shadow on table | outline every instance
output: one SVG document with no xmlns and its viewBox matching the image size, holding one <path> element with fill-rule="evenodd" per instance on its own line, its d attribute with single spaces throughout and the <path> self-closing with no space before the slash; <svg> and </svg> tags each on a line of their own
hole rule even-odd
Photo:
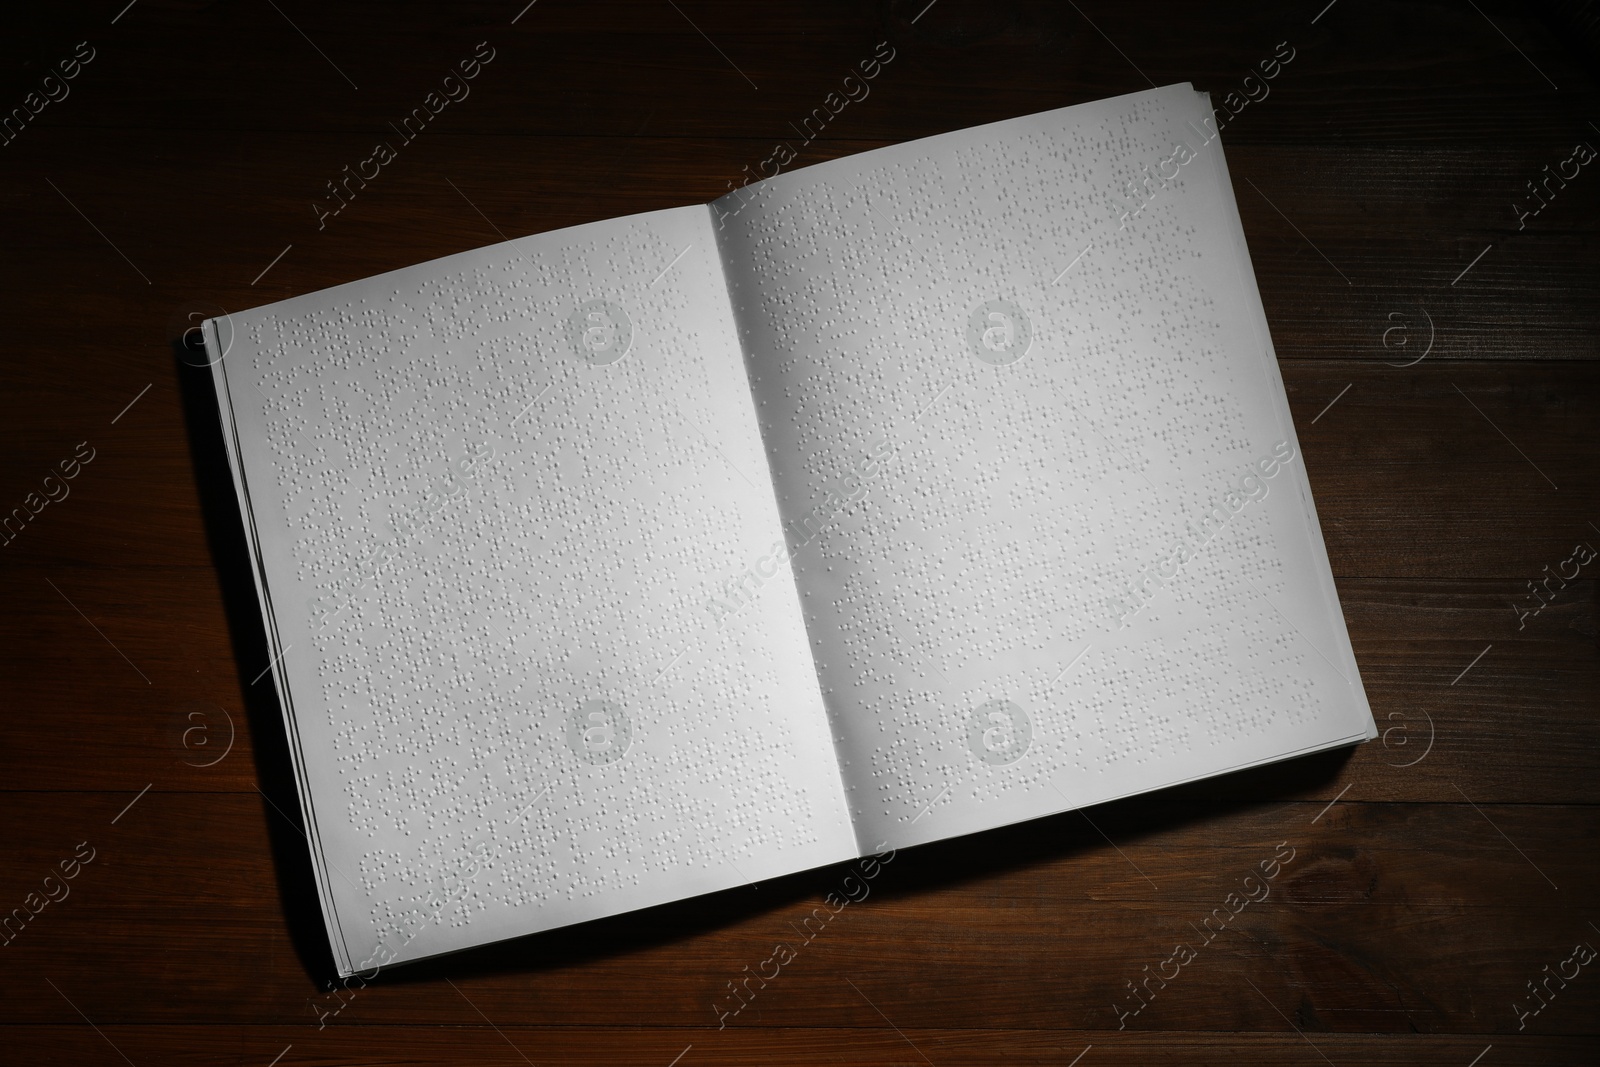
<svg viewBox="0 0 1600 1067">
<path fill-rule="evenodd" d="M 1143 838 L 1304 797 L 1306 792 L 1333 782 L 1354 751 L 1347 747 L 1264 766 L 1075 811 L 899 851 L 871 885 L 871 894 L 855 907 L 870 908 L 874 903 L 980 881 L 1109 846 L 1107 837 L 1124 849 Z M 560 969 L 627 952 L 679 942 L 769 912 L 780 918 L 806 912 L 828 892 L 844 895 L 840 884 L 857 869 L 852 861 L 737 888 L 407 964 L 383 973 L 377 981 L 405 984 L 505 973 Z"/>
<path fill-rule="evenodd" d="M 172 341 L 191 457 L 210 554 L 216 568 L 250 732 L 262 812 L 269 839 L 280 900 L 295 951 L 306 971 L 321 988 L 337 973 L 324 926 L 313 867 L 301 823 L 301 808 L 280 704 L 266 668 L 271 658 L 250 565 L 249 550 L 226 455 L 218 408 L 206 354 L 198 343 L 198 334 L 192 332 Z"/>
</svg>

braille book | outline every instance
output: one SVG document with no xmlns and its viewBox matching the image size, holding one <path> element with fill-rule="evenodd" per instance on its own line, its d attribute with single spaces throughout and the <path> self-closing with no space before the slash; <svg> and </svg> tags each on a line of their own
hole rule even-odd
<svg viewBox="0 0 1600 1067">
<path fill-rule="evenodd" d="M 715 201 L 533 235 L 209 321 L 205 335 L 333 955 L 346 975 L 1046 815 L 1376 736 L 1348 639 L 1208 99 L 1182 84 L 927 138 L 797 170 L 737 188 Z"/>
</svg>

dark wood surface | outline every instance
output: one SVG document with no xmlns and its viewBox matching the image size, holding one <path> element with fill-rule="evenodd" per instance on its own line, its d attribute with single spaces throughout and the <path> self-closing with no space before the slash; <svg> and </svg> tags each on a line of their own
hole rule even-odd
<svg viewBox="0 0 1600 1067">
<path fill-rule="evenodd" d="M 1585 166 L 1519 229 L 1528 183 L 1600 137 L 1595 40 L 1579 4 L 1364 2 L 1208 5 L 990 0 L 738 4 L 703 1 L 310 4 L 304 0 L 114 0 L 109 4 L 11 5 L 0 17 L 0 109 L 16 107 L 86 40 L 95 57 L 0 150 L 0 291 L 7 327 L 0 370 L 0 511 L 10 512 L 85 441 L 95 457 L 0 553 L 0 915 L 26 906 L 73 854 L 94 856 L 0 950 L 0 1064 L 932 1064 L 1592 1064 L 1600 1061 L 1600 961 L 1553 979 L 1578 944 L 1600 945 L 1600 659 L 1596 623 L 1597 559 L 1532 615 L 1527 587 L 1600 538 L 1600 161 Z M 951 129 L 1186 79 L 1221 98 L 1286 40 L 1296 56 L 1224 132 L 1228 159 L 1352 638 L 1383 738 L 1360 747 L 903 853 L 724 1029 L 714 1007 L 848 872 L 836 867 L 395 970 L 353 994 L 335 997 L 277 708 L 259 674 L 268 662 L 204 378 L 173 344 L 189 317 L 252 306 L 521 234 L 715 197 L 886 39 L 897 55 L 799 160 L 810 163 Z M 482 40 L 496 51 L 473 85 L 320 231 L 311 204 Z M 1281 841 L 1295 851 L 1265 900 L 1249 905 L 1135 1016 L 1128 984 L 1155 970 Z"/>
</svg>

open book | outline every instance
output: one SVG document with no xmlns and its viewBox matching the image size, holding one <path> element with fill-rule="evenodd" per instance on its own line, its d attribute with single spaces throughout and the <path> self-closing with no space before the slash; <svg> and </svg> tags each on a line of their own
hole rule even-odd
<svg viewBox="0 0 1600 1067">
<path fill-rule="evenodd" d="M 1207 97 L 1184 84 L 964 130 L 820 164 L 737 190 L 713 204 L 651 212 L 518 239 L 210 321 L 205 333 L 333 952 L 345 975 L 1035 817 L 1376 736 L 1339 607 Z"/>
</svg>

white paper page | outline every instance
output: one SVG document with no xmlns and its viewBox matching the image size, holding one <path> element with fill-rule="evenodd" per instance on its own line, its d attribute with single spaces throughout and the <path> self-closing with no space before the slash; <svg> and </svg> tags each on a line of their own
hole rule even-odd
<svg viewBox="0 0 1600 1067">
<path fill-rule="evenodd" d="M 785 568 L 744 611 L 723 617 L 708 609 L 709 590 L 762 560 L 782 536 L 707 208 L 698 206 L 597 223 L 469 252 L 213 322 L 214 371 L 265 602 L 335 953 L 345 973 L 625 911 L 852 857 L 856 848 L 791 573 Z"/>
<path fill-rule="evenodd" d="M 1375 735 L 1336 597 L 1224 166 L 1204 96 L 1177 86 L 944 135 L 808 168 L 729 195 L 713 205 L 808 623 L 862 848 L 913 845 Z M 1249 500 L 1235 512 L 1225 499 L 1249 475 Z M 1121 195 L 1147 164 L 1153 177 L 1145 193 Z"/>
</svg>

